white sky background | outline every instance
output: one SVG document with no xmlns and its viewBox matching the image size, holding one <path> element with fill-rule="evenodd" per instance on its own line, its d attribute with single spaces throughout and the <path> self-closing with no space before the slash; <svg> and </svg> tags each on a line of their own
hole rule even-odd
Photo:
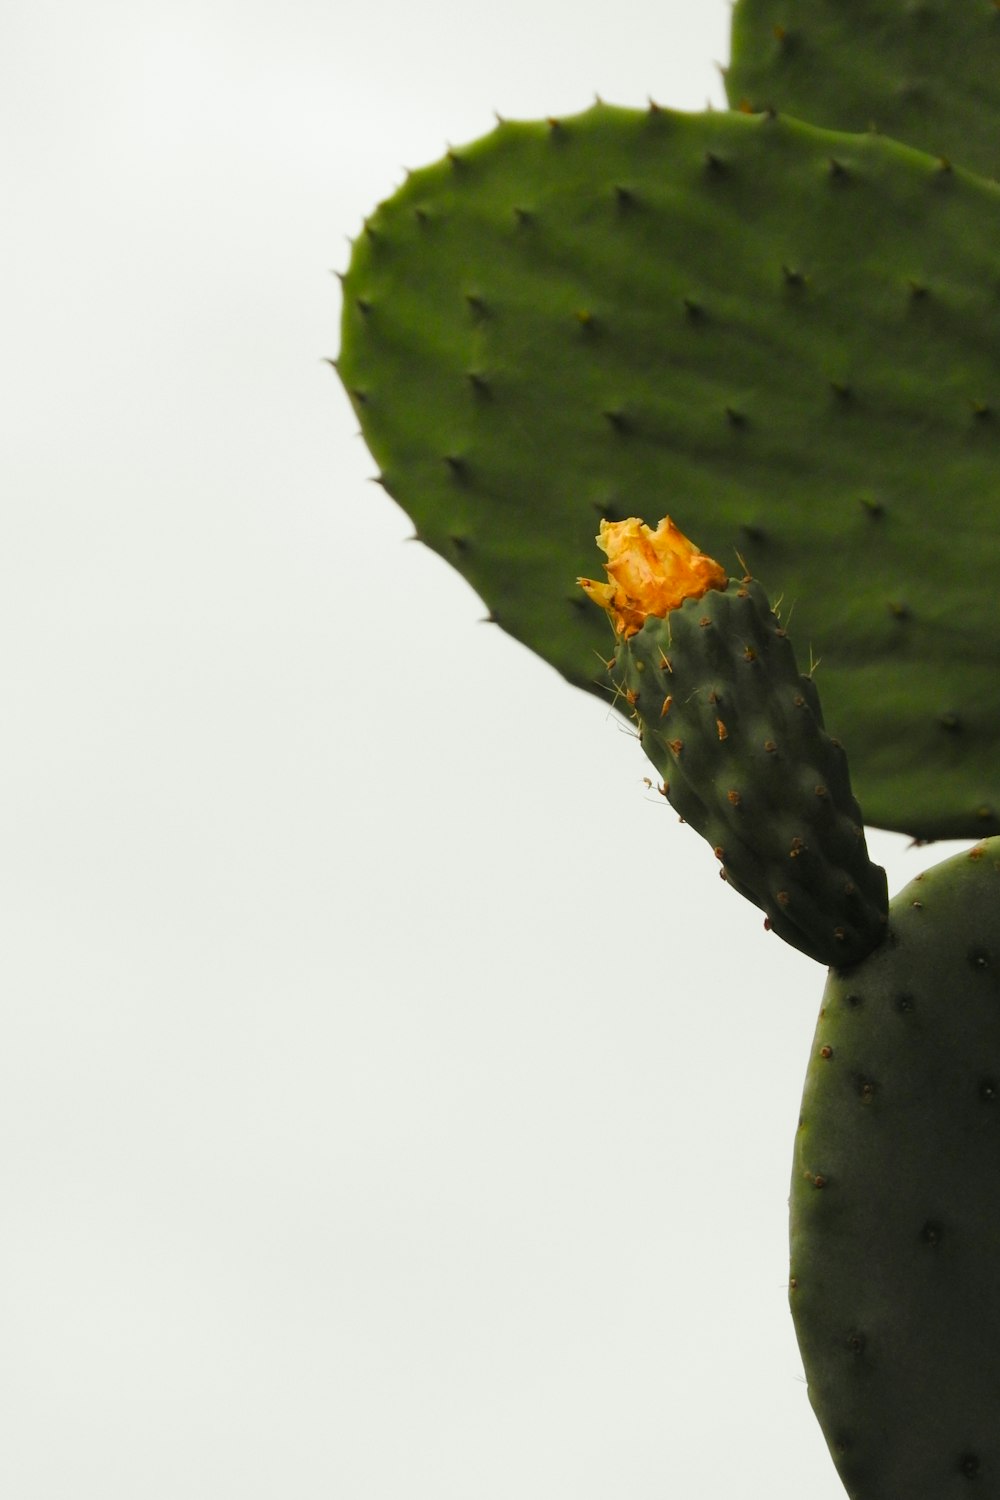
<svg viewBox="0 0 1000 1500">
<path fill-rule="evenodd" d="M 484 608 L 443 562 L 404 541 L 411 527 L 380 490 L 333 372 L 345 238 L 403 174 L 510 117 L 576 112 L 598 93 L 613 103 L 721 104 L 729 6 L 704 0 L 624 0 L 598 11 L 551 0 L 482 3 L 286 0 L 19 2 L 7 7 L 1 83 L 5 437 L 0 519 L 3 743 L 0 1334 L 0 1491 L 11 1500 L 270 1500 L 663 1500 L 669 1496 L 833 1500 L 843 1494 L 809 1409 L 786 1304 L 786 1205 L 792 1138 L 823 972 L 763 932 L 759 914 L 722 885 L 709 850 L 642 786 L 647 764 L 619 722 L 481 619 Z M 905 853 L 902 839 L 873 837 L 893 888 L 950 849 Z"/>
</svg>

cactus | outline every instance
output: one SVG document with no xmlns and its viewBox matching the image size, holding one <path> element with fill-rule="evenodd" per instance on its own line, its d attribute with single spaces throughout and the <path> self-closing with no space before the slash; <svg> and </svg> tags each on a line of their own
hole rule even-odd
<svg viewBox="0 0 1000 1500">
<path fill-rule="evenodd" d="M 1000 108 L 1000 9 L 990 0 L 790 0 L 737 0 L 733 11 L 731 63 L 725 73 L 727 95 L 733 108 L 779 110 L 827 127 L 850 131 L 875 130 L 991 178 L 1000 177 L 1000 139 L 995 125 Z"/>
<path fill-rule="evenodd" d="M 940 1500 L 967 1493 L 967 1480 L 978 1479 L 983 1494 L 1000 1494 L 1000 1099 L 1000 840 L 994 838 L 919 875 L 891 904 L 889 939 L 862 963 L 829 976 L 804 1089 L 791 1192 L 791 1303 L 813 1404 L 846 1487 L 854 1500 Z"/>
<path fill-rule="evenodd" d="M 610 586 L 582 580 L 585 590 L 607 607 L 620 637 L 609 669 L 637 724 L 643 747 L 664 780 L 660 789 L 680 815 L 710 842 L 728 883 L 766 912 L 766 926 L 821 964 L 846 963 L 865 957 L 882 939 L 886 917 L 886 874 L 868 858 L 860 810 L 852 794 L 843 747 L 825 732 L 816 686 L 799 673 L 792 645 L 759 583 L 749 578 L 728 582 L 717 565 L 696 554 L 696 567 L 685 554 L 680 569 L 697 575 L 693 591 L 677 601 L 655 597 L 663 552 L 668 553 L 671 583 L 679 570 L 670 554 L 678 548 L 676 528 L 665 518 L 655 534 L 634 522 L 602 526 L 601 541 L 609 555 Z M 656 613 L 644 614 L 644 600 L 651 596 Z"/>
<path fill-rule="evenodd" d="M 788 120 L 737 114 L 690 116 L 596 106 L 575 120 L 498 126 L 489 138 L 418 173 L 369 219 L 346 276 L 340 369 L 387 489 L 414 518 L 418 536 L 463 572 L 501 626 L 534 648 L 573 682 L 601 692 L 602 633 L 572 582 L 589 569 L 596 521 L 674 508 L 711 554 L 731 566 L 738 550 L 771 595 L 794 607 L 798 641 L 821 659 L 828 726 L 850 749 L 856 789 L 868 821 L 922 838 L 976 836 L 1000 830 L 1000 680 L 993 669 L 999 626 L 990 593 L 967 586 L 1000 564 L 1000 539 L 991 518 L 1000 446 L 1000 383 L 995 354 L 1000 338 L 995 246 L 1000 238 L 1000 189 L 884 139 L 831 134 Z"/>
<path fill-rule="evenodd" d="M 389 492 L 412 517 L 418 537 L 462 572 L 502 626 L 583 689 L 607 694 L 634 719 L 671 804 L 711 842 L 729 884 L 760 906 L 775 932 L 831 969 L 806 1082 L 792 1184 L 792 1307 L 814 1406 L 852 1500 L 942 1500 L 976 1479 L 1000 1494 L 1000 1320 L 997 1149 L 1000 1133 L 1000 838 L 1000 643 L 991 585 L 1000 559 L 999 185 L 1000 7 L 991 0 L 737 0 L 727 89 L 735 112 L 694 116 L 596 106 L 575 118 L 511 124 L 417 172 L 367 220 L 345 276 L 339 371 Z M 868 859 L 859 804 L 870 822 L 918 836 L 985 839 L 908 887 L 887 909 L 884 873 Z M 785 634 L 790 615 L 801 647 L 822 661 L 824 711 Z M 701 554 L 665 520 L 654 534 L 637 517 L 674 508 L 710 551 Z M 596 523 L 609 553 L 607 584 L 588 579 Z M 614 646 L 573 579 L 612 616 Z M 641 543 L 641 564 L 615 553 L 619 535 Z"/>
</svg>

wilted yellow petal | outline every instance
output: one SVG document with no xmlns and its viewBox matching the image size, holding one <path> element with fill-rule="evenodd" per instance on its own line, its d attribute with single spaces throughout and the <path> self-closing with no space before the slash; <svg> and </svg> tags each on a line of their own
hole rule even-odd
<svg viewBox="0 0 1000 1500">
<path fill-rule="evenodd" d="M 637 517 L 618 522 L 602 520 L 597 543 L 609 557 L 605 567 L 610 582 L 604 584 L 582 578 L 578 581 L 588 595 L 609 613 L 617 632 L 627 637 L 636 633 L 649 616 L 663 617 L 687 598 L 698 598 L 711 589 L 725 589 L 728 581 L 724 568 L 697 549 L 667 516 L 663 518 L 654 532 Z"/>
</svg>

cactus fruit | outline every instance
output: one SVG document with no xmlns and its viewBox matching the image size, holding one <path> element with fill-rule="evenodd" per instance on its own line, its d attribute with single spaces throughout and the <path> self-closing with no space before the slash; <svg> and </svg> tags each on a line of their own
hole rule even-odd
<svg viewBox="0 0 1000 1500">
<path fill-rule="evenodd" d="M 1000 631 L 990 591 L 968 587 L 1000 566 L 1000 538 L 993 520 L 1000 441 L 1000 311 L 994 250 L 1000 236 L 1000 189 L 884 139 L 830 134 L 790 120 L 722 113 L 697 116 L 596 106 L 577 118 L 539 124 L 501 123 L 489 137 L 417 173 L 367 221 L 346 275 L 340 370 L 389 493 L 412 515 L 420 538 L 463 572 L 502 626 L 578 684 L 597 691 L 603 632 L 571 580 L 588 569 L 596 520 L 644 512 L 651 496 L 671 497 L 710 552 L 730 565 L 738 550 L 772 595 L 794 609 L 798 641 L 822 659 L 825 711 L 831 731 L 850 745 L 855 788 L 869 822 L 924 838 L 978 836 L 1000 830 L 1000 683 L 994 665 Z"/>
<path fill-rule="evenodd" d="M 920 875 L 891 902 L 888 939 L 861 964 L 830 973 L 804 1090 L 791 1193 L 791 1304 L 812 1400 L 845 1486 L 854 1500 L 942 1500 L 967 1493 L 966 1481 L 977 1478 L 982 1494 L 1000 1493 L 1000 841 L 994 837 Z"/>
<path fill-rule="evenodd" d="M 731 62 L 725 74 L 727 96 L 733 108 L 776 109 L 825 127 L 854 131 L 873 129 L 932 154 L 951 159 L 984 176 L 1000 177 L 1000 138 L 995 125 L 1000 109 L 1000 10 L 993 0 L 780 0 L 737 0 L 733 12 Z"/>
<path fill-rule="evenodd" d="M 885 872 L 869 860 L 859 808 L 852 794 L 844 749 L 825 732 L 815 684 L 799 673 L 792 646 L 759 583 L 750 579 L 706 582 L 703 565 L 694 594 L 674 604 L 659 597 L 656 558 L 642 557 L 641 575 L 624 591 L 619 581 L 637 549 L 657 538 L 669 524 L 666 519 L 654 535 L 634 521 L 602 526 L 600 541 L 608 552 L 611 587 L 583 580 L 585 589 L 608 609 L 619 631 L 610 671 L 617 690 L 632 711 L 643 747 L 663 779 L 661 790 L 681 817 L 709 840 L 728 883 L 765 911 L 768 927 L 823 965 L 851 963 L 866 956 L 884 937 L 887 902 Z"/>
</svg>

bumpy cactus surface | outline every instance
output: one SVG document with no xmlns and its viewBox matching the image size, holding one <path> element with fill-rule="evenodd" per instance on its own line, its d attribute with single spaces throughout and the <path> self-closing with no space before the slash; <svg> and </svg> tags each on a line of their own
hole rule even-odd
<svg viewBox="0 0 1000 1500">
<path fill-rule="evenodd" d="M 791 643 L 758 581 L 717 578 L 660 617 L 638 612 L 652 563 L 643 553 L 659 536 L 625 522 L 623 537 L 614 526 L 601 528 L 609 553 L 611 578 L 621 578 L 604 603 L 619 626 L 619 641 L 608 670 L 636 720 L 643 747 L 662 777 L 661 791 L 680 815 L 710 842 L 727 882 L 766 912 L 767 925 L 791 944 L 825 965 L 863 959 L 883 938 L 887 903 L 885 873 L 868 858 L 860 809 L 852 793 L 844 748 L 825 732 L 816 686 L 799 672 Z M 638 548 L 639 578 L 628 577 Z"/>
<path fill-rule="evenodd" d="M 733 108 L 779 110 L 827 127 L 851 131 L 874 130 L 959 163 L 989 178 L 1000 176 L 1000 10 L 993 0 L 737 0 L 733 14 L 731 63 L 725 75 L 727 95 Z"/>
<path fill-rule="evenodd" d="M 995 838 L 918 876 L 891 904 L 889 939 L 861 964 L 831 974 L 825 993 L 802 1102 L 791 1194 L 791 1303 L 813 1404 L 848 1492 L 856 1500 L 943 1500 L 953 1496 L 1000 1493 L 1000 842 Z"/>
<path fill-rule="evenodd" d="M 820 658 L 827 723 L 849 747 L 856 789 L 868 821 L 923 837 L 978 835 L 1000 829 L 1000 623 L 990 589 L 969 586 L 1000 567 L 1000 535 L 994 523 L 1000 454 L 1000 308 L 995 249 L 1000 240 L 1000 189 L 883 138 L 833 134 L 778 117 L 620 110 L 601 105 L 565 122 L 499 125 L 490 137 L 418 173 L 367 221 L 346 276 L 340 370 L 388 490 L 413 517 L 419 536 L 467 576 L 501 626 L 536 649 L 574 683 L 597 688 L 603 633 L 572 582 L 589 568 L 597 519 L 673 511 L 730 570 L 739 552 L 770 594 L 795 610 L 797 641 Z"/>
</svg>

